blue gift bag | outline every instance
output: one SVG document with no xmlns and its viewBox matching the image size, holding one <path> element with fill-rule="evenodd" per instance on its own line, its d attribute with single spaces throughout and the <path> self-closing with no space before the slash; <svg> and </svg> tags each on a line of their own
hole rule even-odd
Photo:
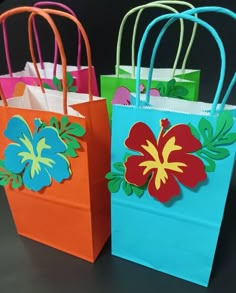
<svg viewBox="0 0 236 293">
<path fill-rule="evenodd" d="M 222 109 L 217 112 L 217 107 L 221 93 L 225 71 L 225 52 L 222 42 L 217 33 L 210 25 L 203 21 L 190 15 L 180 14 L 167 14 L 157 18 L 149 24 L 141 40 L 137 63 L 135 104 L 127 106 L 121 105 L 113 105 L 112 141 L 111 158 L 111 171 L 105 176 L 108 180 L 108 187 L 111 192 L 112 232 L 112 254 L 137 263 L 204 286 L 208 285 L 215 253 L 233 168 L 236 149 L 236 125 L 232 112 Z M 171 23 L 176 19 L 181 18 L 196 22 L 209 30 L 217 42 L 220 51 L 221 61 L 220 77 L 213 103 L 194 102 L 165 97 L 142 97 L 139 91 L 140 81 L 140 71 L 143 48 L 149 32 L 158 21 L 171 18 Z M 148 106 L 141 101 L 149 102 Z"/>
</svg>

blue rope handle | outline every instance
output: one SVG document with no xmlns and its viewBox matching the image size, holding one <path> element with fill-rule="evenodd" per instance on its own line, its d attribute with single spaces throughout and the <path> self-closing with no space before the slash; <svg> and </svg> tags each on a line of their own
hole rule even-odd
<svg viewBox="0 0 236 293">
<path fill-rule="evenodd" d="M 223 111 L 226 103 L 230 95 L 232 90 L 236 83 L 236 72 L 235 72 L 231 81 L 229 85 L 227 90 L 226 91 L 225 95 L 222 100 L 222 102 L 219 108 L 219 112 Z"/>
<path fill-rule="evenodd" d="M 207 12 L 212 12 L 221 13 L 230 16 L 231 18 L 236 19 L 236 13 L 226 8 L 214 6 L 209 6 L 211 7 L 201 7 L 197 8 L 189 9 L 183 12 L 185 14 L 189 14 L 189 15 L 198 13 L 196 14 Z M 233 88 L 236 81 L 235 75 L 232 79 L 230 84 L 223 99 L 220 107 L 220 111 L 223 111 L 225 105 Z M 150 65 L 149 78 L 153 77 L 152 76 L 155 59 L 158 45 L 157 41 L 156 40 L 152 53 Z M 149 101 L 149 96 L 148 94 L 150 90 L 150 85 L 149 83 L 147 89 L 146 94 L 146 102 Z M 168 27 L 171 25 L 172 21 L 170 20 L 168 23 Z"/>
<path fill-rule="evenodd" d="M 143 50 L 148 34 L 155 24 L 163 20 L 171 18 L 168 23 L 164 26 L 156 41 L 156 45 L 158 49 L 158 47 L 162 38 L 170 24 L 169 22 L 173 22 L 177 19 L 181 18 L 195 22 L 208 29 L 215 39 L 219 48 L 221 59 L 221 64 L 220 77 L 211 111 L 211 115 L 213 115 L 215 111 L 222 89 L 225 75 L 226 63 L 225 50 L 222 42 L 218 34 L 215 29 L 206 22 L 198 18 L 188 15 L 184 13 L 179 13 L 178 15 L 174 14 L 166 14 L 159 17 L 152 21 L 147 27 L 142 37 L 139 48 L 138 53 L 137 59 L 136 78 L 136 107 L 139 107 L 140 103 L 140 94 L 139 90 L 140 86 L 140 80 L 141 62 L 142 58 Z M 150 90 L 151 79 L 149 76 L 148 81 L 148 86 Z M 149 90 L 148 93 L 149 95 Z"/>
</svg>

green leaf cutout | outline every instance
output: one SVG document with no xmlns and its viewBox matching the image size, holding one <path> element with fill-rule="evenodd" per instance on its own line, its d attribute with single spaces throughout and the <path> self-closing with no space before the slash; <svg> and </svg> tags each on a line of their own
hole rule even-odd
<svg viewBox="0 0 236 293">
<path fill-rule="evenodd" d="M 201 120 L 199 122 L 198 127 L 201 135 L 203 139 L 203 145 L 207 145 L 213 138 L 213 128 L 211 124 L 207 119 L 203 118 L 201 118 Z"/>
<path fill-rule="evenodd" d="M 57 129 L 60 135 L 60 128 L 59 123 L 56 117 L 51 117 L 50 122 L 50 126 L 51 126 Z"/>
<path fill-rule="evenodd" d="M 80 145 L 77 139 L 85 135 L 85 129 L 79 124 L 74 122 L 70 123 L 68 118 L 67 116 L 63 116 L 60 121 L 60 122 L 54 117 L 53 116 L 50 120 L 50 126 L 52 126 L 56 128 L 62 140 L 66 143 L 67 147 L 67 151 L 66 151 L 65 155 L 70 157 L 74 157 L 78 156 L 76 151 L 80 148 Z"/>
<path fill-rule="evenodd" d="M 108 183 L 108 188 L 111 193 L 115 193 L 119 191 L 121 187 L 126 195 L 130 196 L 130 195 L 134 194 L 139 197 L 143 195 L 146 188 L 146 185 L 141 187 L 136 186 L 127 182 L 125 179 L 125 170 L 124 163 L 122 162 L 118 162 L 113 164 L 113 168 L 119 172 L 117 172 L 111 171 L 106 174 L 105 178 L 110 181 Z M 126 153 L 124 157 L 124 161 L 126 161 L 127 157 L 131 155 L 127 153 Z"/>
<path fill-rule="evenodd" d="M 154 88 L 157 88 L 159 91 L 161 96 L 166 96 L 166 89 L 165 85 L 161 83 L 157 83 L 156 87 Z"/>
<path fill-rule="evenodd" d="M 55 75 L 52 80 L 54 86 L 58 91 L 62 91 L 62 83 L 60 79 L 58 79 Z"/>
<path fill-rule="evenodd" d="M 114 163 L 113 166 L 117 171 L 124 172 L 125 170 L 124 164 L 120 162 L 116 163 Z"/>
<path fill-rule="evenodd" d="M 166 85 L 165 85 L 161 83 L 157 83 L 157 85 L 156 87 L 159 91 L 161 96 L 166 96 L 176 98 L 183 98 L 187 95 L 189 91 L 184 87 L 180 85 L 178 85 L 175 79 L 172 79 L 168 81 Z"/>
<path fill-rule="evenodd" d="M 140 187 L 133 185 L 132 184 L 132 189 L 136 196 L 141 197 L 143 195 L 146 188 L 146 185 L 141 187 Z"/>
<path fill-rule="evenodd" d="M 109 180 L 111 180 L 115 178 L 120 177 L 120 173 L 110 172 L 106 174 L 105 178 Z"/>
<path fill-rule="evenodd" d="M 74 81 L 73 77 L 71 73 L 67 72 L 66 74 L 67 84 L 67 89 L 69 89 L 72 85 Z"/>
<path fill-rule="evenodd" d="M 52 87 L 45 82 L 43 82 L 43 87 L 46 89 L 54 89 Z"/>
<path fill-rule="evenodd" d="M 69 93 L 70 92 L 75 92 L 73 93 L 77 92 L 77 87 L 76 86 L 72 86 L 68 88 Z"/>
<path fill-rule="evenodd" d="M 196 139 L 200 141 L 201 136 L 200 135 L 199 130 L 198 132 L 197 128 L 195 128 L 190 122 L 188 125 L 190 128 L 192 134 Z"/>
<path fill-rule="evenodd" d="M 0 175 L 0 184 L 1 186 L 5 186 L 9 184 L 10 180 L 10 177 L 8 176 L 1 176 L 1 173 Z"/>
<path fill-rule="evenodd" d="M 67 127 L 66 125 L 66 130 L 67 134 L 74 135 L 72 136 L 80 137 L 84 135 L 85 133 L 85 131 L 83 127 L 77 123 L 70 123 Z"/>
<path fill-rule="evenodd" d="M 44 88 L 49 89 L 53 89 L 55 88 L 56 90 L 61 91 L 63 90 L 62 81 L 55 76 L 54 76 L 52 80 L 52 82 L 54 86 L 54 88 L 45 82 L 43 84 Z M 77 87 L 75 86 L 73 86 L 74 79 L 71 73 L 70 72 L 66 72 L 67 87 L 67 91 L 70 92 L 75 92 L 77 91 Z"/>
<path fill-rule="evenodd" d="M 126 152 L 128 153 L 125 153 L 123 160 L 125 163 L 127 159 L 127 158 L 131 156 L 133 154 Z"/>
<path fill-rule="evenodd" d="M 236 142 L 236 132 L 230 132 L 233 126 L 234 121 L 232 115 L 230 111 L 224 111 L 219 114 L 217 119 L 215 132 L 210 122 L 205 118 L 201 118 L 198 125 L 199 131 L 190 124 L 189 126 L 193 135 L 202 142 L 202 148 L 195 153 L 205 161 L 205 170 L 208 172 L 214 172 L 216 168 L 216 163 L 215 161 L 224 159 L 230 155 L 229 150 L 225 147 Z M 198 136 L 200 132 L 200 137 Z"/>
<path fill-rule="evenodd" d="M 123 179 L 122 187 L 124 191 L 126 194 L 127 195 L 131 195 L 133 192 L 132 187 L 129 183 L 124 180 Z"/>
<path fill-rule="evenodd" d="M 176 97 L 181 98 L 185 97 L 188 93 L 188 90 L 182 86 L 175 86 L 171 93 L 171 97 L 172 95 Z"/>
<path fill-rule="evenodd" d="M 19 188 L 22 184 L 22 177 L 18 174 L 16 174 L 12 173 L 5 168 L 3 160 L 0 160 L 0 184 L 1 186 L 5 186 L 11 183 L 12 188 Z"/>
<path fill-rule="evenodd" d="M 16 174 L 11 174 L 10 179 L 12 183 L 12 188 L 18 188 L 23 184 L 22 177 L 20 175 Z"/>
<path fill-rule="evenodd" d="M 168 81 L 167 86 L 167 93 L 169 93 L 174 89 L 176 82 L 176 80 L 174 79 L 172 79 Z"/>
<path fill-rule="evenodd" d="M 200 151 L 196 153 L 200 156 L 198 157 L 202 158 L 205 162 L 205 171 L 208 172 L 214 172 L 216 168 L 216 164 L 214 160 L 205 155 L 204 149 L 203 151 Z"/>
<path fill-rule="evenodd" d="M 226 135 L 226 136 L 218 138 L 218 140 L 219 141 L 215 142 L 215 146 L 222 145 L 228 145 L 234 143 L 236 140 L 236 133 L 230 133 Z"/>
<path fill-rule="evenodd" d="M 115 193 L 119 191 L 122 181 L 122 178 L 118 177 L 116 178 L 115 178 L 109 181 L 108 184 L 108 188 L 111 193 Z"/>
<path fill-rule="evenodd" d="M 217 119 L 216 130 L 216 136 L 223 136 L 227 133 L 229 132 L 233 125 L 234 121 L 232 116 L 229 111 L 224 111 L 220 113 Z"/>
</svg>

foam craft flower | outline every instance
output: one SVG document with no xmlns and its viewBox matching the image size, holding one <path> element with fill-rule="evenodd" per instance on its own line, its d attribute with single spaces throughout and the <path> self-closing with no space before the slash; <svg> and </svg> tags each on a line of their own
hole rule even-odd
<svg viewBox="0 0 236 293">
<path fill-rule="evenodd" d="M 117 88 L 112 99 L 112 104 L 130 105 L 131 103 L 131 95 L 130 90 L 123 86 L 121 86 Z M 160 92 L 158 89 L 152 88 L 150 90 L 150 95 L 153 96 L 160 96 Z M 142 93 L 145 89 L 144 85 L 142 83 L 140 86 L 140 92 Z"/>
<path fill-rule="evenodd" d="M 38 191 L 44 187 L 50 185 L 52 180 L 53 179 L 59 182 L 70 177 L 71 175 L 71 171 L 69 167 L 69 162 L 63 154 L 66 151 L 67 147 L 60 137 L 57 131 L 54 127 L 48 126 L 40 128 L 42 122 L 38 119 L 35 119 L 35 131 L 32 133 L 26 121 L 20 116 L 16 115 L 11 118 L 4 133 L 6 137 L 14 142 L 9 144 L 5 150 L 4 154 L 5 158 L 4 163 L 5 167 L 10 171 L 17 174 L 22 174 L 22 179 L 25 186 L 34 191 Z"/>
<path fill-rule="evenodd" d="M 114 94 L 112 101 L 112 105 L 113 104 L 130 105 L 130 92 L 126 87 L 120 86 L 122 87 L 118 87 Z"/>
<path fill-rule="evenodd" d="M 203 162 L 197 157 L 191 153 L 196 151 L 201 148 L 201 144 L 192 134 L 189 126 L 183 124 L 179 124 L 169 128 L 169 123 L 168 119 L 163 119 L 160 124 L 161 128 L 157 139 L 147 125 L 141 122 L 134 124 L 125 143 L 126 147 L 141 154 L 142 155 L 132 155 L 128 157 L 124 165 L 126 169 L 125 174 L 125 178 L 128 183 L 141 187 L 146 184 L 149 194 L 162 202 L 167 202 L 173 197 L 179 195 L 180 191 L 179 182 L 187 187 L 192 188 L 196 187 L 199 182 L 206 180 L 206 175 Z"/>
</svg>

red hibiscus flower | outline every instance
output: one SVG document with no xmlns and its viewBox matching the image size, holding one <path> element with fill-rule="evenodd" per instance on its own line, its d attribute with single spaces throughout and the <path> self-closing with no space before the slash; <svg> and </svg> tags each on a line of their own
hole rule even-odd
<svg viewBox="0 0 236 293">
<path fill-rule="evenodd" d="M 189 127 L 183 124 L 179 124 L 169 128 L 169 123 L 168 119 L 163 119 L 160 124 L 161 128 L 159 135 L 156 139 L 150 128 L 145 124 L 141 122 L 134 124 L 125 143 L 126 147 L 138 152 L 142 155 L 133 155 L 127 158 L 125 165 L 126 169 L 125 174 L 126 181 L 137 186 L 144 186 L 147 182 L 147 187 L 149 194 L 164 203 L 168 201 L 173 197 L 179 195 L 180 189 L 178 182 L 190 188 L 196 187 L 199 182 L 206 180 L 206 175 L 203 162 L 196 156 L 191 154 L 202 147 L 201 143 L 193 136 Z"/>
</svg>

